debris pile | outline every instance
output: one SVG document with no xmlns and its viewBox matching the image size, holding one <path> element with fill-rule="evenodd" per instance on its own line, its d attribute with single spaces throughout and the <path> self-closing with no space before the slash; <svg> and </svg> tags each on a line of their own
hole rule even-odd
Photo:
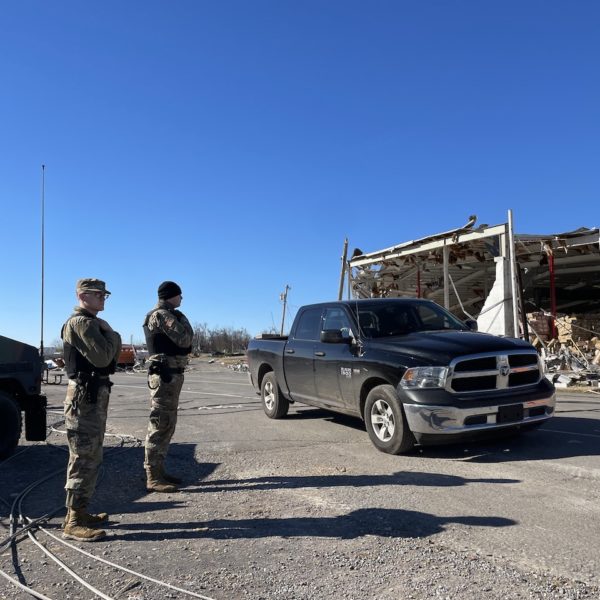
<svg viewBox="0 0 600 600">
<path fill-rule="evenodd" d="M 473 214 L 464 226 L 445 232 L 407 241 L 368 254 L 356 248 L 347 262 L 345 244 L 340 282 L 340 298 L 343 290 L 344 278 L 348 278 L 348 298 L 366 298 L 417 297 L 435 301 L 460 318 L 476 319 L 480 331 L 496 335 L 529 339 L 543 357 L 546 373 L 550 377 L 564 376 L 559 383 L 597 385 L 600 360 L 600 228 L 583 228 L 556 234 L 522 234 L 513 232 L 511 212 L 509 222 L 492 226 L 485 224 L 475 227 L 477 217 Z M 528 327 L 519 328 L 520 318 L 527 315 Z"/>
<path fill-rule="evenodd" d="M 541 311 L 527 314 L 528 324 L 530 328 L 530 342 L 539 349 L 545 366 L 545 370 L 549 377 L 557 387 L 586 386 L 598 387 L 600 380 L 600 314 L 572 315 L 563 315 L 556 318 L 555 322 L 557 337 L 552 339 L 551 315 Z"/>
<path fill-rule="evenodd" d="M 247 363 L 243 362 L 237 362 L 239 363 L 232 364 L 228 364 L 227 367 L 232 370 L 238 372 L 242 372 L 246 373 L 249 372 L 249 367 Z"/>
</svg>

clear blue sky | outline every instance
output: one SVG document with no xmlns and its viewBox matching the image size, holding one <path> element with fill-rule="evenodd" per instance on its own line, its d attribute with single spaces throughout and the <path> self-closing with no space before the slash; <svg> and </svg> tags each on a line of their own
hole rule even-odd
<svg viewBox="0 0 600 600">
<path fill-rule="evenodd" d="M 462 225 L 471 213 L 489 225 L 505 222 L 507 209 L 513 208 L 517 232 L 546 233 L 600 225 L 600 4 L 595 1 L 298 1 L 45 1 L 3 2 L 0 12 L 0 202 L 2 207 L 0 333 L 39 345 L 41 164 L 46 163 L 46 309 L 44 341 L 51 344 L 75 303 L 74 284 L 79 277 L 104 278 L 113 294 L 103 315 L 126 339 L 142 340 L 141 321 L 155 301 L 157 284 L 168 278 L 183 287 L 183 309 L 192 322 L 247 328 L 252 335 L 281 321 L 280 291 L 289 283 L 291 308 L 336 297 L 343 239 L 367 252 Z"/>
</svg>

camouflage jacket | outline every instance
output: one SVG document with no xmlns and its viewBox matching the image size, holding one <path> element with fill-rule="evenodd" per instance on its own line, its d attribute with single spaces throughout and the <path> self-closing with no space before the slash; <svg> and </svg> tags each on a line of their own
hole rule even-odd
<svg viewBox="0 0 600 600">
<path fill-rule="evenodd" d="M 160 300 L 147 320 L 147 326 L 150 331 L 160 331 L 166 335 L 173 343 L 182 348 L 186 348 L 192 345 L 194 332 L 192 327 L 185 315 L 180 311 L 172 307 L 167 301 Z M 185 366 L 187 363 L 187 357 L 167 357 L 169 363 L 173 363 L 172 366 Z M 153 356 L 148 357 L 152 360 Z"/>
<path fill-rule="evenodd" d="M 78 306 L 74 310 L 74 314 L 68 319 L 63 328 L 62 334 L 63 340 L 74 347 L 91 363 L 96 367 L 100 368 L 108 366 L 113 360 L 118 359 L 121 349 L 121 337 L 116 331 L 107 331 L 102 325 L 102 320 L 83 308 Z"/>
</svg>

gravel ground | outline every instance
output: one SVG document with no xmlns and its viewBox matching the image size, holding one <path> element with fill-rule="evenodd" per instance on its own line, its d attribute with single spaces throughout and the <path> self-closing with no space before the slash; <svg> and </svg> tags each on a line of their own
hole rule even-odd
<svg viewBox="0 0 600 600">
<path fill-rule="evenodd" d="M 240 428 L 221 436 L 219 427 L 232 418 L 224 408 L 218 418 L 199 420 L 183 427 L 181 437 L 172 448 L 169 464 L 174 472 L 185 473 L 186 485 L 179 494 L 146 494 L 141 471 L 143 449 L 127 442 L 123 448 L 106 449 L 104 473 L 92 508 L 109 510 L 111 517 L 106 540 L 93 544 L 73 544 L 100 557 L 211 599 L 413 599 L 600 599 L 600 591 L 582 567 L 582 581 L 547 568 L 532 552 L 522 560 L 520 549 L 510 552 L 515 521 L 507 507 L 482 510 L 467 501 L 490 483 L 467 476 L 478 466 L 435 461 L 435 482 L 429 482 L 419 457 L 402 459 L 401 464 L 373 450 L 360 428 L 340 428 L 345 442 L 312 439 L 319 427 L 332 428 L 331 423 L 315 422 L 308 439 L 288 439 L 282 444 L 263 433 L 273 424 L 252 408 L 255 400 L 244 387 L 239 399 L 230 402 L 249 406 L 249 413 L 236 412 L 236 421 L 247 420 Z M 24 512 L 34 518 L 63 504 L 63 470 L 66 464 L 65 438 L 56 432 L 49 437 L 50 445 L 33 445 L 0 468 L 0 496 L 9 501 L 29 483 L 57 468 L 62 473 L 36 488 L 25 500 Z M 39 532 L 35 537 L 58 555 L 76 572 L 115 600 L 157 600 L 187 597 L 183 594 L 95 562 Z M 15 570 L 31 587 L 53 599 L 88 599 L 95 596 L 64 573 L 27 538 L 18 544 L 16 554 L 6 549 L 0 556 L 0 569 L 14 576 Z M 136 405 L 129 421 L 115 408 L 111 430 L 141 437 L 146 413 Z M 465 505 L 458 517 L 453 505 L 447 511 L 424 504 L 423 482 L 429 494 L 454 494 Z M 511 465 L 512 479 L 496 468 L 496 494 L 508 494 L 508 487 L 520 485 Z M 29 597 L 0 578 L 0 598 L 13 599 Z M 0 539 L 8 534 L 7 508 L 1 503 Z M 50 520 L 48 530 L 59 534 L 63 510 Z M 482 532 L 500 536 L 498 542 L 486 544 Z M 597 481 L 585 485 L 597 500 Z M 186 439 L 195 427 L 197 440 Z M 106 445 L 117 445 L 118 438 L 109 438 Z M 462 468 L 462 479 L 451 471 Z M 203 406 L 215 399 L 197 400 Z M 219 377 L 216 366 L 209 375 Z M 598 554 L 600 544 L 589 550 Z"/>
<path fill-rule="evenodd" d="M 133 481 L 133 487 L 109 495 L 113 510 L 108 539 L 97 544 L 74 544 L 100 557 L 211 598 L 360 599 L 368 598 L 425 600 L 430 599 L 487 598 L 491 600 L 527 598 L 600 598 L 599 589 L 542 572 L 519 570 L 507 557 L 482 554 L 475 549 L 450 547 L 437 539 L 445 525 L 413 520 L 409 510 L 405 516 L 386 509 L 358 509 L 348 512 L 345 497 L 351 490 L 343 490 L 337 503 L 306 489 L 253 489 L 248 484 L 248 465 L 244 463 L 244 473 L 236 477 L 236 465 L 229 455 L 211 454 L 209 462 L 199 465 L 199 476 L 211 469 L 201 483 L 192 485 L 179 494 L 143 495 L 143 483 L 132 456 L 140 452 L 135 448 L 111 459 L 109 453 L 102 489 L 109 491 L 117 480 Z M 115 599 L 146 600 L 186 597 L 127 574 L 118 573 L 104 565 L 98 565 L 38 533 L 36 537 L 61 555 L 75 571 Z M 31 586 L 52 598 L 80 599 L 92 597 L 75 582 L 68 582 L 64 574 L 28 540 L 19 544 L 19 568 Z M 37 514 L 36 505 L 47 504 L 48 486 L 60 497 L 60 482 L 46 486 L 28 500 L 30 514 Z M 252 469 L 252 479 L 277 478 L 277 471 L 269 467 L 269 457 L 263 470 Z M 0 598 L 23 597 L 0 582 Z M 1 556 L 0 569 L 11 571 L 9 551 Z M 98 506 L 109 502 L 107 491 L 99 493 Z M 59 518 L 52 520 L 52 531 L 59 532 Z M 109 474 L 110 460 L 120 461 Z"/>
</svg>

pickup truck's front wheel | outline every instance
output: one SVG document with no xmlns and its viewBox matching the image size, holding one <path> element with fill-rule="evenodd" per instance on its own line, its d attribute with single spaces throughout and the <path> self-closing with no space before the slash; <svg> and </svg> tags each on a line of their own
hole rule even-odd
<svg viewBox="0 0 600 600">
<path fill-rule="evenodd" d="M 380 451 L 391 454 L 400 454 L 409 450 L 413 447 L 415 442 L 414 437 L 408 427 L 401 404 L 392 385 L 378 385 L 370 391 L 367 397 L 364 410 L 364 419 L 368 433 L 372 442 Z"/>
<path fill-rule="evenodd" d="M 282 395 L 276 380 L 275 374 L 271 371 L 264 376 L 261 386 L 261 397 L 265 414 L 270 418 L 276 419 L 284 417 L 288 413 L 289 407 L 289 401 Z"/>
</svg>

